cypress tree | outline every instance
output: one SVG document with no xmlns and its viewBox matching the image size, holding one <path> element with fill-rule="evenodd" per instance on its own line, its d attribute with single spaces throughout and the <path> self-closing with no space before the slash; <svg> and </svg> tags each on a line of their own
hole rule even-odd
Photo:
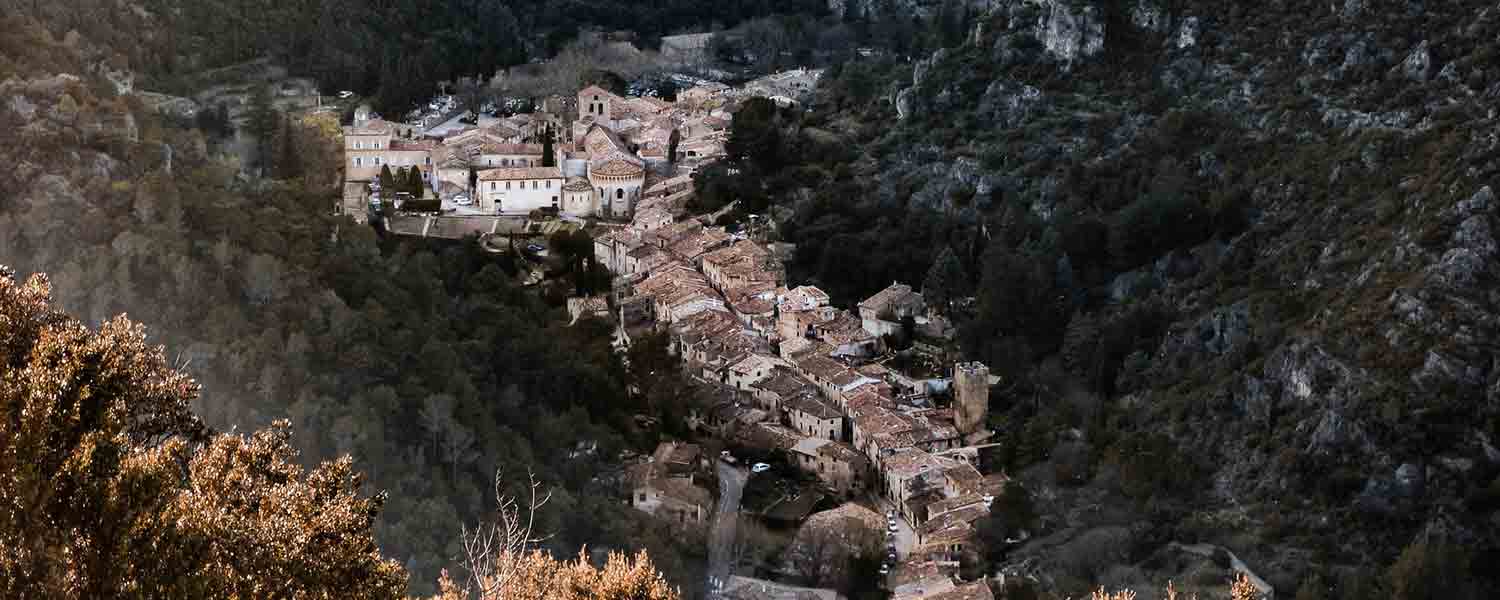
<svg viewBox="0 0 1500 600">
<path fill-rule="evenodd" d="M 270 157 L 272 149 L 277 148 L 272 142 L 281 124 L 281 119 L 279 114 L 272 104 L 271 97 L 265 86 L 258 86 L 251 98 L 251 109 L 248 122 L 249 132 L 256 140 L 256 157 L 251 166 L 265 170 L 273 164 Z"/>
<path fill-rule="evenodd" d="M 297 125 L 288 117 L 282 117 L 277 146 L 278 150 L 274 163 L 276 167 L 277 178 L 286 180 L 295 179 L 303 175 L 303 168 L 295 134 Z"/>
<path fill-rule="evenodd" d="M 407 182 L 408 190 L 415 198 L 420 199 L 423 197 L 424 183 L 421 170 L 419 166 L 413 166 L 408 173 L 408 178 Z"/>
<path fill-rule="evenodd" d="M 382 197 L 390 199 L 397 190 L 396 181 L 388 165 L 382 165 L 378 178 Z"/>
<path fill-rule="evenodd" d="M 554 154 L 554 138 L 550 123 L 545 130 L 543 135 L 542 146 L 542 167 L 548 167 L 557 166 Z"/>
</svg>

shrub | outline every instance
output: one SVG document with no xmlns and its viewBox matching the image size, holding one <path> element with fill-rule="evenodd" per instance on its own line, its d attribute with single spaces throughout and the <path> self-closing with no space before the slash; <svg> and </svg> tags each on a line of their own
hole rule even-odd
<svg viewBox="0 0 1500 600">
<path fill-rule="evenodd" d="M 1392 600 L 1463 600 L 1472 597 L 1473 591 L 1469 575 L 1469 554 L 1460 547 L 1436 541 L 1419 540 L 1406 547 L 1397 560 L 1386 572 L 1387 589 Z"/>
</svg>

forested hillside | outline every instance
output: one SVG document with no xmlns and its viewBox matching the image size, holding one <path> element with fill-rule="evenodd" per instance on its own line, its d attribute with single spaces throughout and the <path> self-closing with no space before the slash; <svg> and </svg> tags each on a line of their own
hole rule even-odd
<svg viewBox="0 0 1500 600">
<path fill-rule="evenodd" d="M 882 2 L 876 19 L 845 10 L 791 36 L 773 20 L 754 23 L 749 49 L 831 60 L 816 100 L 797 111 L 752 101 L 734 119 L 730 166 L 703 173 L 696 207 L 777 215 L 776 235 L 797 246 L 788 279 L 820 286 L 846 307 L 898 280 L 923 287 L 955 321 L 964 355 L 1004 375 L 990 411 L 999 447 L 983 457 L 1035 490 L 1036 519 L 985 522 L 984 569 L 1031 576 L 1045 594 L 1079 597 L 1092 585 L 1148 585 L 1172 567 L 1167 542 L 1220 544 L 1252 564 L 1282 595 L 1303 598 L 1477 598 L 1500 550 L 1500 267 L 1494 235 L 1500 178 L 1500 9 L 1486 2 L 1002 0 L 940 3 L 925 22 L 901 10 L 926 3 Z M 240 181 L 203 132 L 165 122 L 110 81 L 129 71 L 169 92 L 181 74 L 268 54 L 337 88 L 353 88 L 400 108 L 442 79 L 544 55 L 576 27 L 633 28 L 648 36 L 821 3 L 440 3 L 199 3 L 7 2 L 0 28 L 0 132 L 0 263 L 52 273 L 57 302 L 93 323 L 126 310 L 205 385 L 198 409 L 215 426 L 257 427 L 288 416 L 306 461 L 348 452 L 390 498 L 375 533 L 385 553 L 410 567 L 415 591 L 427 591 L 455 550 L 457 528 L 487 510 L 493 472 L 535 470 L 560 489 L 544 516 L 555 549 L 645 547 L 673 579 L 692 578 L 694 540 L 674 539 L 600 490 L 620 449 L 647 446 L 629 416 L 681 409 L 633 403 L 599 328 L 561 328 L 556 308 L 517 288 L 504 269 L 464 246 L 381 242 L 371 231 L 326 214 L 330 190 L 309 180 Z M 1004 542 L 1025 527 L 1036 537 L 1019 547 Z"/>
<path fill-rule="evenodd" d="M 740 175 L 718 170 L 699 181 L 707 207 L 737 201 L 784 216 L 779 234 L 797 247 L 791 279 L 816 283 L 848 307 L 898 279 L 950 299 L 965 356 L 993 366 L 1006 376 L 992 422 L 1004 436 L 995 460 L 1043 491 L 1054 537 L 1010 551 L 999 529 L 990 561 L 1039 575 L 1054 592 L 1081 594 L 1092 580 L 1137 585 L 1162 567 L 1161 545 L 1171 539 L 1223 543 L 1264 568 L 1287 596 L 1307 583 L 1310 597 L 1359 598 L 1393 581 L 1385 566 L 1424 541 L 1465 552 L 1410 550 L 1412 563 L 1492 564 L 1499 540 L 1500 376 L 1493 339 L 1500 335 L 1493 188 L 1500 176 L 1496 113 L 1500 11 L 1490 3 L 1143 2 L 998 2 L 968 19 L 966 32 L 907 62 L 898 54 L 865 55 L 830 69 L 810 110 L 741 112 L 730 145 Z M 1441 594 L 1463 598 L 1470 573 L 1461 568 Z"/>
<path fill-rule="evenodd" d="M 145 70 L 171 92 L 182 74 L 267 56 L 293 69 L 293 74 L 312 77 L 329 93 L 346 89 L 374 97 L 379 110 L 396 114 L 427 98 L 438 89 L 435 83 L 465 77 L 490 78 L 497 70 L 533 59 L 547 59 L 587 28 L 634 32 L 646 44 L 663 35 L 733 25 L 744 19 L 778 13 L 815 11 L 821 4 L 815 0 L 740 0 L 712 3 L 684 0 L 645 3 L 602 0 L 537 1 L 457 0 L 445 2 L 320 0 L 266 3 L 241 0 L 147 0 L 144 4 L 158 20 L 152 62 Z"/>
<path fill-rule="evenodd" d="M 86 62 L 99 49 L 75 37 L 56 38 L 32 20 L 11 15 L 0 32 L 6 78 L 0 85 L 0 127 L 11 134 L 1 151 L 0 257 L 20 274 L 48 271 L 58 303 L 93 325 L 122 312 L 150 327 L 150 343 L 163 345 L 205 388 L 196 412 L 217 428 L 260 429 L 279 417 L 291 419 L 294 444 L 308 461 L 352 453 L 372 488 L 390 493 L 375 534 L 384 552 L 410 569 L 413 591 L 428 590 L 457 551 L 458 530 L 493 508 L 492 482 L 497 469 L 513 475 L 534 471 L 557 490 L 540 527 L 557 535 L 548 542 L 567 556 L 585 542 L 594 548 L 648 548 L 660 567 L 684 581 L 692 575 L 691 540 L 671 539 L 660 526 L 614 501 L 609 466 L 622 449 L 655 442 L 636 438 L 629 416 L 646 408 L 630 404 L 608 349 L 606 329 L 562 326 L 566 315 L 515 285 L 503 268 L 471 244 L 382 243 L 371 229 L 328 214 L 330 190 L 306 180 L 242 182 L 235 178 L 236 168 L 208 154 L 212 143 L 200 131 L 177 128 L 89 73 Z"/>
</svg>

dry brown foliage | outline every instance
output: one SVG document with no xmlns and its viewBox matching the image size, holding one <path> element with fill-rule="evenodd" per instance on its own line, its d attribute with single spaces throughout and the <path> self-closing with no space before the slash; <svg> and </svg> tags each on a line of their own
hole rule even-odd
<svg viewBox="0 0 1500 600">
<path fill-rule="evenodd" d="M 93 331 L 51 307 L 48 279 L 39 275 L 19 284 L 0 266 L 0 598 L 400 598 L 405 592 L 405 574 L 398 564 L 381 559 L 370 532 L 384 496 L 364 497 L 349 458 L 324 464 L 308 473 L 297 463 L 284 422 L 249 436 L 212 434 L 188 408 L 199 391 L 192 379 L 168 366 L 162 348 L 146 346 L 143 328 L 119 316 Z"/>
<path fill-rule="evenodd" d="M 510 574 L 504 585 L 487 586 L 479 600 L 679 600 L 679 593 L 666 582 L 645 552 L 641 551 L 632 558 L 620 553 L 611 553 L 602 569 L 592 566 L 583 550 L 576 559 L 560 561 L 541 551 L 532 550 L 518 557 L 501 556 L 510 566 Z M 463 600 L 470 597 L 444 572 L 439 581 L 440 593 L 432 600 Z"/>
<path fill-rule="evenodd" d="M 1236 573 L 1230 585 L 1230 594 L 1231 600 L 1260 600 L 1259 591 L 1244 573 Z M 1106 591 L 1102 586 L 1090 594 L 1090 600 L 1136 600 L 1137 596 L 1134 591 L 1128 590 Z M 1197 600 L 1197 594 L 1185 596 L 1179 599 L 1180 594 L 1176 589 L 1173 583 L 1169 582 L 1164 592 L 1163 600 Z"/>
</svg>

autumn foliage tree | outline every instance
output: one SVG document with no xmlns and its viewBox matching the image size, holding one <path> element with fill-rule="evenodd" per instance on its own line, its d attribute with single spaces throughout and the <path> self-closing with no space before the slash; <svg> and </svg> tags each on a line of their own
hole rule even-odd
<svg viewBox="0 0 1500 600">
<path fill-rule="evenodd" d="M 542 539 L 535 534 L 537 512 L 553 498 L 534 476 L 530 478 L 523 497 L 507 493 L 504 478 L 498 472 L 493 480 L 497 507 L 494 519 L 471 528 L 466 526 L 461 539 L 464 566 L 469 576 L 461 582 L 451 578 L 445 568 L 438 580 L 438 593 L 432 600 L 641 600 L 679 600 L 680 593 L 670 586 L 643 549 L 632 557 L 612 551 L 602 569 L 589 561 L 587 549 L 583 548 L 574 560 L 558 560 L 536 546 Z"/>
<path fill-rule="evenodd" d="M 669 585 L 644 550 L 631 557 L 621 553 L 611 553 L 602 569 L 594 566 L 583 551 L 573 560 L 558 560 L 539 550 L 532 550 L 521 555 L 499 560 L 513 560 L 513 570 L 505 585 L 498 586 L 480 594 L 480 600 L 679 600 L 680 594 Z M 432 600 L 463 600 L 469 597 L 460 586 L 450 579 L 445 571 L 439 582 L 439 594 Z"/>
<path fill-rule="evenodd" d="M 379 556 L 371 529 L 385 497 L 362 494 L 359 477 L 347 457 L 303 472 L 284 422 L 248 436 L 213 433 L 189 410 L 199 391 L 196 382 L 168 365 L 162 347 L 147 347 L 143 328 L 120 316 L 93 331 L 52 307 L 47 277 L 38 274 L 19 284 L 8 270 L 0 266 L 0 598 L 401 598 L 407 578 L 400 566 Z"/>
</svg>

